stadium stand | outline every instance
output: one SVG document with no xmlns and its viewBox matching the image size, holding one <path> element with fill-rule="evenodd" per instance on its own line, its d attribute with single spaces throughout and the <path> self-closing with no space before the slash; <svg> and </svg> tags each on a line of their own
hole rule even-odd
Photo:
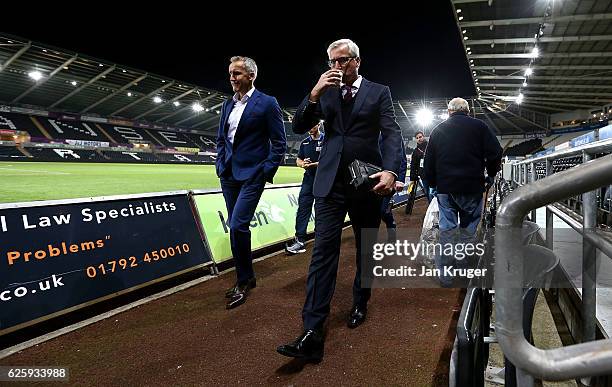
<svg viewBox="0 0 612 387">
<path fill-rule="evenodd" d="M 91 161 L 90 154 L 83 150 L 56 148 L 38 147 L 35 146 L 31 147 L 25 147 L 28 152 L 33 156 L 33 160 L 29 159 L 28 161 L 77 161 L 82 162 Z"/>
<path fill-rule="evenodd" d="M 160 161 L 156 158 L 154 154 L 145 152 L 125 151 L 101 151 L 105 158 L 105 161 L 109 162 L 113 162 L 136 163 L 156 163 Z"/>
<path fill-rule="evenodd" d="M 159 153 L 156 155 L 159 160 L 163 162 L 176 163 L 199 163 L 210 162 L 211 159 L 206 156 L 201 156 L 190 154 L 177 154 L 163 153 Z"/>
<path fill-rule="evenodd" d="M 542 139 L 531 139 L 507 148 L 504 152 L 504 156 L 523 156 L 534 153 L 542 149 Z"/>
<path fill-rule="evenodd" d="M 40 123 L 50 136 L 54 139 L 68 139 L 92 141 L 104 142 L 108 142 L 108 138 L 107 138 L 97 131 L 95 126 L 91 123 L 82 122 L 64 121 L 48 117 L 34 117 L 33 119 Z"/>
<path fill-rule="evenodd" d="M 105 131 L 114 142 L 119 144 L 140 143 L 148 143 L 158 145 L 157 141 L 153 138 L 145 131 L 141 129 L 124 126 L 116 125 L 96 124 L 95 126 L 101 131 Z M 107 141 L 106 139 L 102 141 Z"/>
<path fill-rule="evenodd" d="M 583 132 L 573 132 L 575 133 L 562 134 L 562 135 L 551 136 L 552 138 L 551 140 L 545 141 L 542 144 L 544 148 L 548 149 L 553 148 L 558 145 L 562 144 L 570 140 L 583 134 L 585 133 Z"/>
<path fill-rule="evenodd" d="M 25 155 L 21 152 L 16 147 L 11 145 L 12 146 L 0 146 L 0 160 L 5 161 L 13 161 L 17 159 L 27 159 L 27 156 Z"/>
<path fill-rule="evenodd" d="M 0 112 L 0 129 L 16 130 L 21 131 L 25 131 L 30 135 L 32 139 L 40 138 L 41 139 L 51 139 L 43 133 L 42 133 L 30 116 L 12 113 Z"/>
<path fill-rule="evenodd" d="M 185 135 L 189 137 L 194 144 L 204 152 L 211 152 L 216 153 L 216 147 L 215 138 L 212 136 L 208 136 L 200 134 L 192 133 L 186 133 Z"/>
<path fill-rule="evenodd" d="M 213 163 L 216 150 L 216 140 L 214 135 L 195 132 L 147 129 L 122 125 L 62 119 L 52 117 L 0 112 L 0 130 L 26 132 L 31 136 L 23 140 L 23 153 L 11 141 L 10 146 L 0 146 L 0 159 L 36 161 L 57 161 L 143 163 Z M 295 139 L 289 152 L 288 165 L 294 165 L 302 136 L 293 135 Z M 182 148 L 191 148 L 199 154 L 181 152 Z M 129 149 L 143 146 L 149 150 Z M 124 149 L 111 149 L 121 145 Z"/>
</svg>

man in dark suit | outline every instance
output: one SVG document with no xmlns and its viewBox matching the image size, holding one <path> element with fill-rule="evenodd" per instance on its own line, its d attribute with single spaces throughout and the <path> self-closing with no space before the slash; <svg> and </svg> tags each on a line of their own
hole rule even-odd
<svg viewBox="0 0 612 387">
<path fill-rule="evenodd" d="M 362 229 L 378 229 L 381 218 L 380 212 L 382 196 L 390 194 L 393 190 L 402 155 L 401 148 L 402 138 L 400 128 L 395 119 L 389 87 L 368 81 L 358 74 L 361 61 L 357 45 L 349 39 L 342 39 L 331 44 L 327 50 L 330 69 L 321 75 L 319 81 L 297 109 L 293 124 L 293 132 L 301 134 L 309 130 L 322 118 L 325 122 L 326 134 L 314 183 L 315 209 L 315 241 L 307 282 L 307 292 L 302 314 L 304 326 L 304 331 L 294 342 L 278 347 L 277 351 L 286 356 L 318 361 L 323 357 L 323 325 L 329 313 L 331 300 L 335 288 L 343 222 L 348 210 L 355 236 L 357 253 L 356 258 L 357 268 L 353 286 L 353 303 L 347 324 L 351 328 L 355 328 L 365 321 L 371 289 L 361 287 L 362 263 L 366 268 L 372 258 L 370 238 L 363 244 L 367 247 L 362 256 Z M 371 191 L 356 190 L 350 183 L 349 164 L 356 159 L 380 166 L 384 170 L 371 176 L 379 181 Z M 372 275 L 364 268 L 364 275 Z M 382 134 L 382 140 L 379 148 L 379 138 Z"/>
<path fill-rule="evenodd" d="M 231 57 L 229 68 L 230 81 L 235 95 L 223 104 L 217 139 L 217 148 L 216 171 L 219 178 L 228 213 L 231 249 L 236 268 L 237 282 L 225 293 L 228 300 L 226 308 L 231 309 L 245 302 L 250 290 L 257 286 L 252 263 L 250 224 L 266 182 L 271 182 L 284 156 L 286 149 L 286 138 L 280 106 L 274 97 L 269 96 L 255 89 L 254 82 L 257 75 L 257 65 L 250 57 Z"/>
</svg>

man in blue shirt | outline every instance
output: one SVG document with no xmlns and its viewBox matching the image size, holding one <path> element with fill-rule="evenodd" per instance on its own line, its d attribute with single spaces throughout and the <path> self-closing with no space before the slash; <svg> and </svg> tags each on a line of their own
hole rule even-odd
<svg viewBox="0 0 612 387">
<path fill-rule="evenodd" d="M 221 111 L 217 140 L 216 174 L 219 178 L 229 220 L 229 235 L 232 254 L 236 269 L 236 284 L 225 293 L 227 300 L 226 308 L 231 309 L 243 304 L 246 300 L 250 290 L 256 287 L 256 280 L 252 261 L 250 224 L 263 191 L 266 182 L 272 182 L 286 151 L 286 139 L 281 110 L 276 98 L 263 93 L 253 87 L 257 74 L 257 65 L 253 59 L 241 56 L 235 56 L 230 59 L 229 72 L 230 83 L 235 94 L 224 102 Z"/>
<path fill-rule="evenodd" d="M 298 208 L 296 218 L 296 227 L 295 240 L 291 245 L 287 245 L 285 249 L 288 254 L 298 254 L 306 251 L 305 246 L 307 226 L 312 212 L 312 207 L 314 202 L 313 187 L 319 156 L 323 142 L 323 135 L 320 131 L 321 123 L 317 123 L 309 132 L 309 136 L 302 141 L 300 146 L 296 163 L 298 167 L 305 169 L 301 188 L 298 199 Z"/>
</svg>

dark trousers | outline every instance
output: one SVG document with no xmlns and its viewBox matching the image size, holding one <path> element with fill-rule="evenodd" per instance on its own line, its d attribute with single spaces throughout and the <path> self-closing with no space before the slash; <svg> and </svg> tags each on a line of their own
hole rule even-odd
<svg viewBox="0 0 612 387">
<path fill-rule="evenodd" d="M 362 270 L 367 270 L 372 261 L 371 249 L 376 238 L 368 237 L 369 240 L 362 240 L 362 228 L 378 229 L 380 222 L 381 197 L 371 192 L 358 192 L 342 178 L 338 178 L 327 197 L 316 197 L 315 204 L 315 238 L 312 259 L 310 264 L 307 282 L 306 298 L 302 314 L 305 329 L 322 329 L 330 310 L 330 304 L 335 289 L 341 241 L 342 227 L 347 211 L 351 220 L 355 237 L 356 249 L 356 272 L 353 287 L 353 305 L 366 306 L 371 294 L 371 288 L 361 288 L 361 278 Z M 363 264 L 361 258 L 362 246 L 365 247 Z"/>
<path fill-rule="evenodd" d="M 313 191 L 314 176 L 304 174 L 302 183 L 298 199 L 298 208 L 296 218 L 296 238 L 303 243 L 306 240 L 308 223 L 310 219 L 314 200 Z"/>
<path fill-rule="evenodd" d="M 231 177 L 221 177 L 221 186 L 227 209 L 229 224 L 231 249 L 235 264 L 238 283 L 243 283 L 255 277 L 252 263 L 250 222 L 251 222 L 265 185 L 263 171 L 245 181 L 238 181 Z"/>
<path fill-rule="evenodd" d="M 386 224 L 387 229 L 395 228 L 397 227 L 394 219 L 392 209 L 390 205 L 389 205 L 391 200 L 393 196 L 387 196 L 383 198 L 381 208 L 381 217 L 382 221 Z"/>
<path fill-rule="evenodd" d="M 421 177 L 420 179 L 424 193 L 427 199 L 427 202 L 430 203 L 433 198 L 431 192 L 431 188 L 428 183 L 425 179 Z"/>
</svg>

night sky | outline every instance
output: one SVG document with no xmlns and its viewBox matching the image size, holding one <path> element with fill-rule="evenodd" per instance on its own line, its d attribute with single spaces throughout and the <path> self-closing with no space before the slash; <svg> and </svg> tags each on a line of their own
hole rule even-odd
<svg viewBox="0 0 612 387">
<path fill-rule="evenodd" d="M 54 28 L 29 29 L 2 27 L 6 32 L 46 44 L 202 86 L 230 93 L 227 68 L 232 55 L 246 55 L 255 59 L 259 68 L 259 74 L 255 84 L 258 89 L 275 96 L 283 107 L 295 107 L 318 80 L 319 75 L 326 70 L 326 47 L 333 41 L 340 38 L 350 38 L 360 46 L 362 61 L 360 74 L 373 81 L 389 85 L 394 99 L 421 99 L 441 97 L 469 96 L 475 93 L 449 0 L 430 0 L 424 5 L 411 0 L 400 7 L 386 2 L 375 8 L 355 8 L 350 17 L 343 16 L 339 7 L 330 2 L 320 11 L 299 11 L 300 3 L 290 6 L 297 11 L 286 11 L 286 16 L 252 17 L 241 22 L 236 21 L 245 16 L 244 9 L 232 16 L 223 11 L 199 12 L 203 20 L 196 22 L 192 19 L 180 22 L 170 14 L 166 21 L 160 18 L 139 24 L 136 18 L 122 18 L 122 23 L 68 18 L 71 22 L 63 24 L 57 18 Z M 93 25 L 107 25 L 107 29 L 92 28 Z M 216 15 L 219 26 L 213 24 Z"/>
</svg>

